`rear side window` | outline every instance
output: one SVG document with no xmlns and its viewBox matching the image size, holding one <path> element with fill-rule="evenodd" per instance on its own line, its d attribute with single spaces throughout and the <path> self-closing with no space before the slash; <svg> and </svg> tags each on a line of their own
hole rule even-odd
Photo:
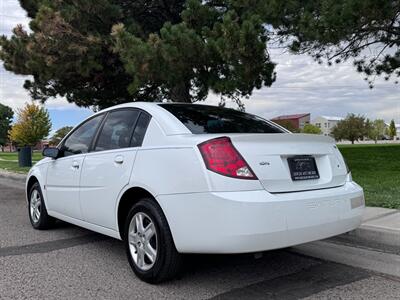
<svg viewBox="0 0 400 300">
<path fill-rule="evenodd" d="M 139 115 L 141 111 L 135 110 L 117 110 L 109 113 L 105 121 L 97 140 L 96 146 L 94 151 L 100 151 L 131 147 L 130 146 L 130 143 L 133 130 Z"/>
<path fill-rule="evenodd" d="M 133 134 L 131 144 L 132 147 L 137 147 L 141 146 L 147 129 L 149 123 L 151 118 L 147 113 L 143 112 L 142 112 L 139 117 L 138 121 Z"/>
<path fill-rule="evenodd" d="M 256 116 L 231 109 L 205 105 L 185 104 L 161 104 L 159 105 L 171 113 L 177 118 L 194 134 L 214 133 L 218 134 L 227 133 L 281 133 L 284 131 L 263 119 Z"/>
</svg>

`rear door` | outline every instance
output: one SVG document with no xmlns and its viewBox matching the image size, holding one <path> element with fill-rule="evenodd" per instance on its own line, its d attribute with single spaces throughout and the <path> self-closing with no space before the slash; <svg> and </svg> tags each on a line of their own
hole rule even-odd
<svg viewBox="0 0 400 300">
<path fill-rule="evenodd" d="M 80 183 L 80 195 L 82 211 L 84 220 L 90 223 L 116 230 L 115 209 L 117 200 L 121 191 L 129 182 L 131 173 L 137 150 L 141 145 L 143 138 L 150 116 L 146 113 L 138 109 L 120 109 L 109 112 L 99 132 L 92 152 L 87 155 L 83 165 Z"/>
<path fill-rule="evenodd" d="M 84 158 L 89 149 L 99 125 L 105 115 L 99 115 L 88 120 L 78 127 L 68 136 L 60 147 L 62 155 L 62 157 L 50 161 L 47 173 L 46 187 L 47 203 L 46 203 L 48 210 L 73 218 L 82 220 L 82 216 L 79 199 L 79 185 L 81 170 Z"/>
</svg>

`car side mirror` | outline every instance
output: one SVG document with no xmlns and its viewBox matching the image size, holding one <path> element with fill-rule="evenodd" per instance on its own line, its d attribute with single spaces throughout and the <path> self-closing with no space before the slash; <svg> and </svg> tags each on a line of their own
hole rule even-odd
<svg viewBox="0 0 400 300">
<path fill-rule="evenodd" d="M 48 147 L 42 150 L 44 151 L 42 152 L 43 156 L 48 157 L 55 159 L 57 159 L 60 155 L 60 150 L 58 148 L 54 147 Z"/>
</svg>

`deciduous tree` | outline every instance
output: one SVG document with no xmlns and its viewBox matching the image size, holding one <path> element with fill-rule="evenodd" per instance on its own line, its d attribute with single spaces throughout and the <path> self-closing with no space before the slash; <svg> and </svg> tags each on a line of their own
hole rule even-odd
<svg viewBox="0 0 400 300">
<path fill-rule="evenodd" d="M 74 128 L 71 126 L 64 126 L 56 131 L 52 137 L 50 141 L 51 144 L 56 146 L 57 145 L 61 142 L 61 140 Z"/>
<path fill-rule="evenodd" d="M 386 126 L 384 120 L 380 119 L 376 119 L 372 124 L 372 125 L 369 131 L 367 131 L 367 137 L 375 141 L 376 144 L 378 140 L 378 139 L 382 139 L 385 133 L 385 130 Z"/>
<path fill-rule="evenodd" d="M 353 114 L 349 114 L 344 120 L 338 122 L 336 126 L 332 129 L 332 134 L 337 141 L 342 140 L 349 140 L 352 144 L 356 141 L 363 138 L 365 134 L 365 123 L 364 125 L 365 118 L 362 116 Z"/>
<path fill-rule="evenodd" d="M 33 103 L 28 103 L 24 108 L 17 111 L 17 121 L 12 127 L 10 134 L 11 140 L 20 146 L 32 146 L 38 143 L 39 141 L 48 136 L 51 128 L 51 123 L 48 112 L 45 108 L 40 106 Z"/>
<path fill-rule="evenodd" d="M 322 132 L 320 128 L 312 124 L 305 124 L 304 127 L 301 132 L 303 133 L 312 134 L 321 134 Z"/>
</svg>

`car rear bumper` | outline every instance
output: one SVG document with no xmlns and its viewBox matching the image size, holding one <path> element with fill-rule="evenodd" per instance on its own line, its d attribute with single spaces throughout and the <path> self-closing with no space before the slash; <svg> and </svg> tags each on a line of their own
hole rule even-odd
<svg viewBox="0 0 400 300">
<path fill-rule="evenodd" d="M 347 232 L 356 228 L 360 225 L 364 207 L 364 197 L 362 188 L 354 182 L 346 182 L 345 186 L 320 190 L 275 194 L 271 194 L 264 190 L 233 192 L 219 192 L 165 195 L 161 195 L 157 198 L 168 220 L 177 250 L 183 253 L 239 253 L 254 252 L 286 247 L 326 238 Z"/>
</svg>

